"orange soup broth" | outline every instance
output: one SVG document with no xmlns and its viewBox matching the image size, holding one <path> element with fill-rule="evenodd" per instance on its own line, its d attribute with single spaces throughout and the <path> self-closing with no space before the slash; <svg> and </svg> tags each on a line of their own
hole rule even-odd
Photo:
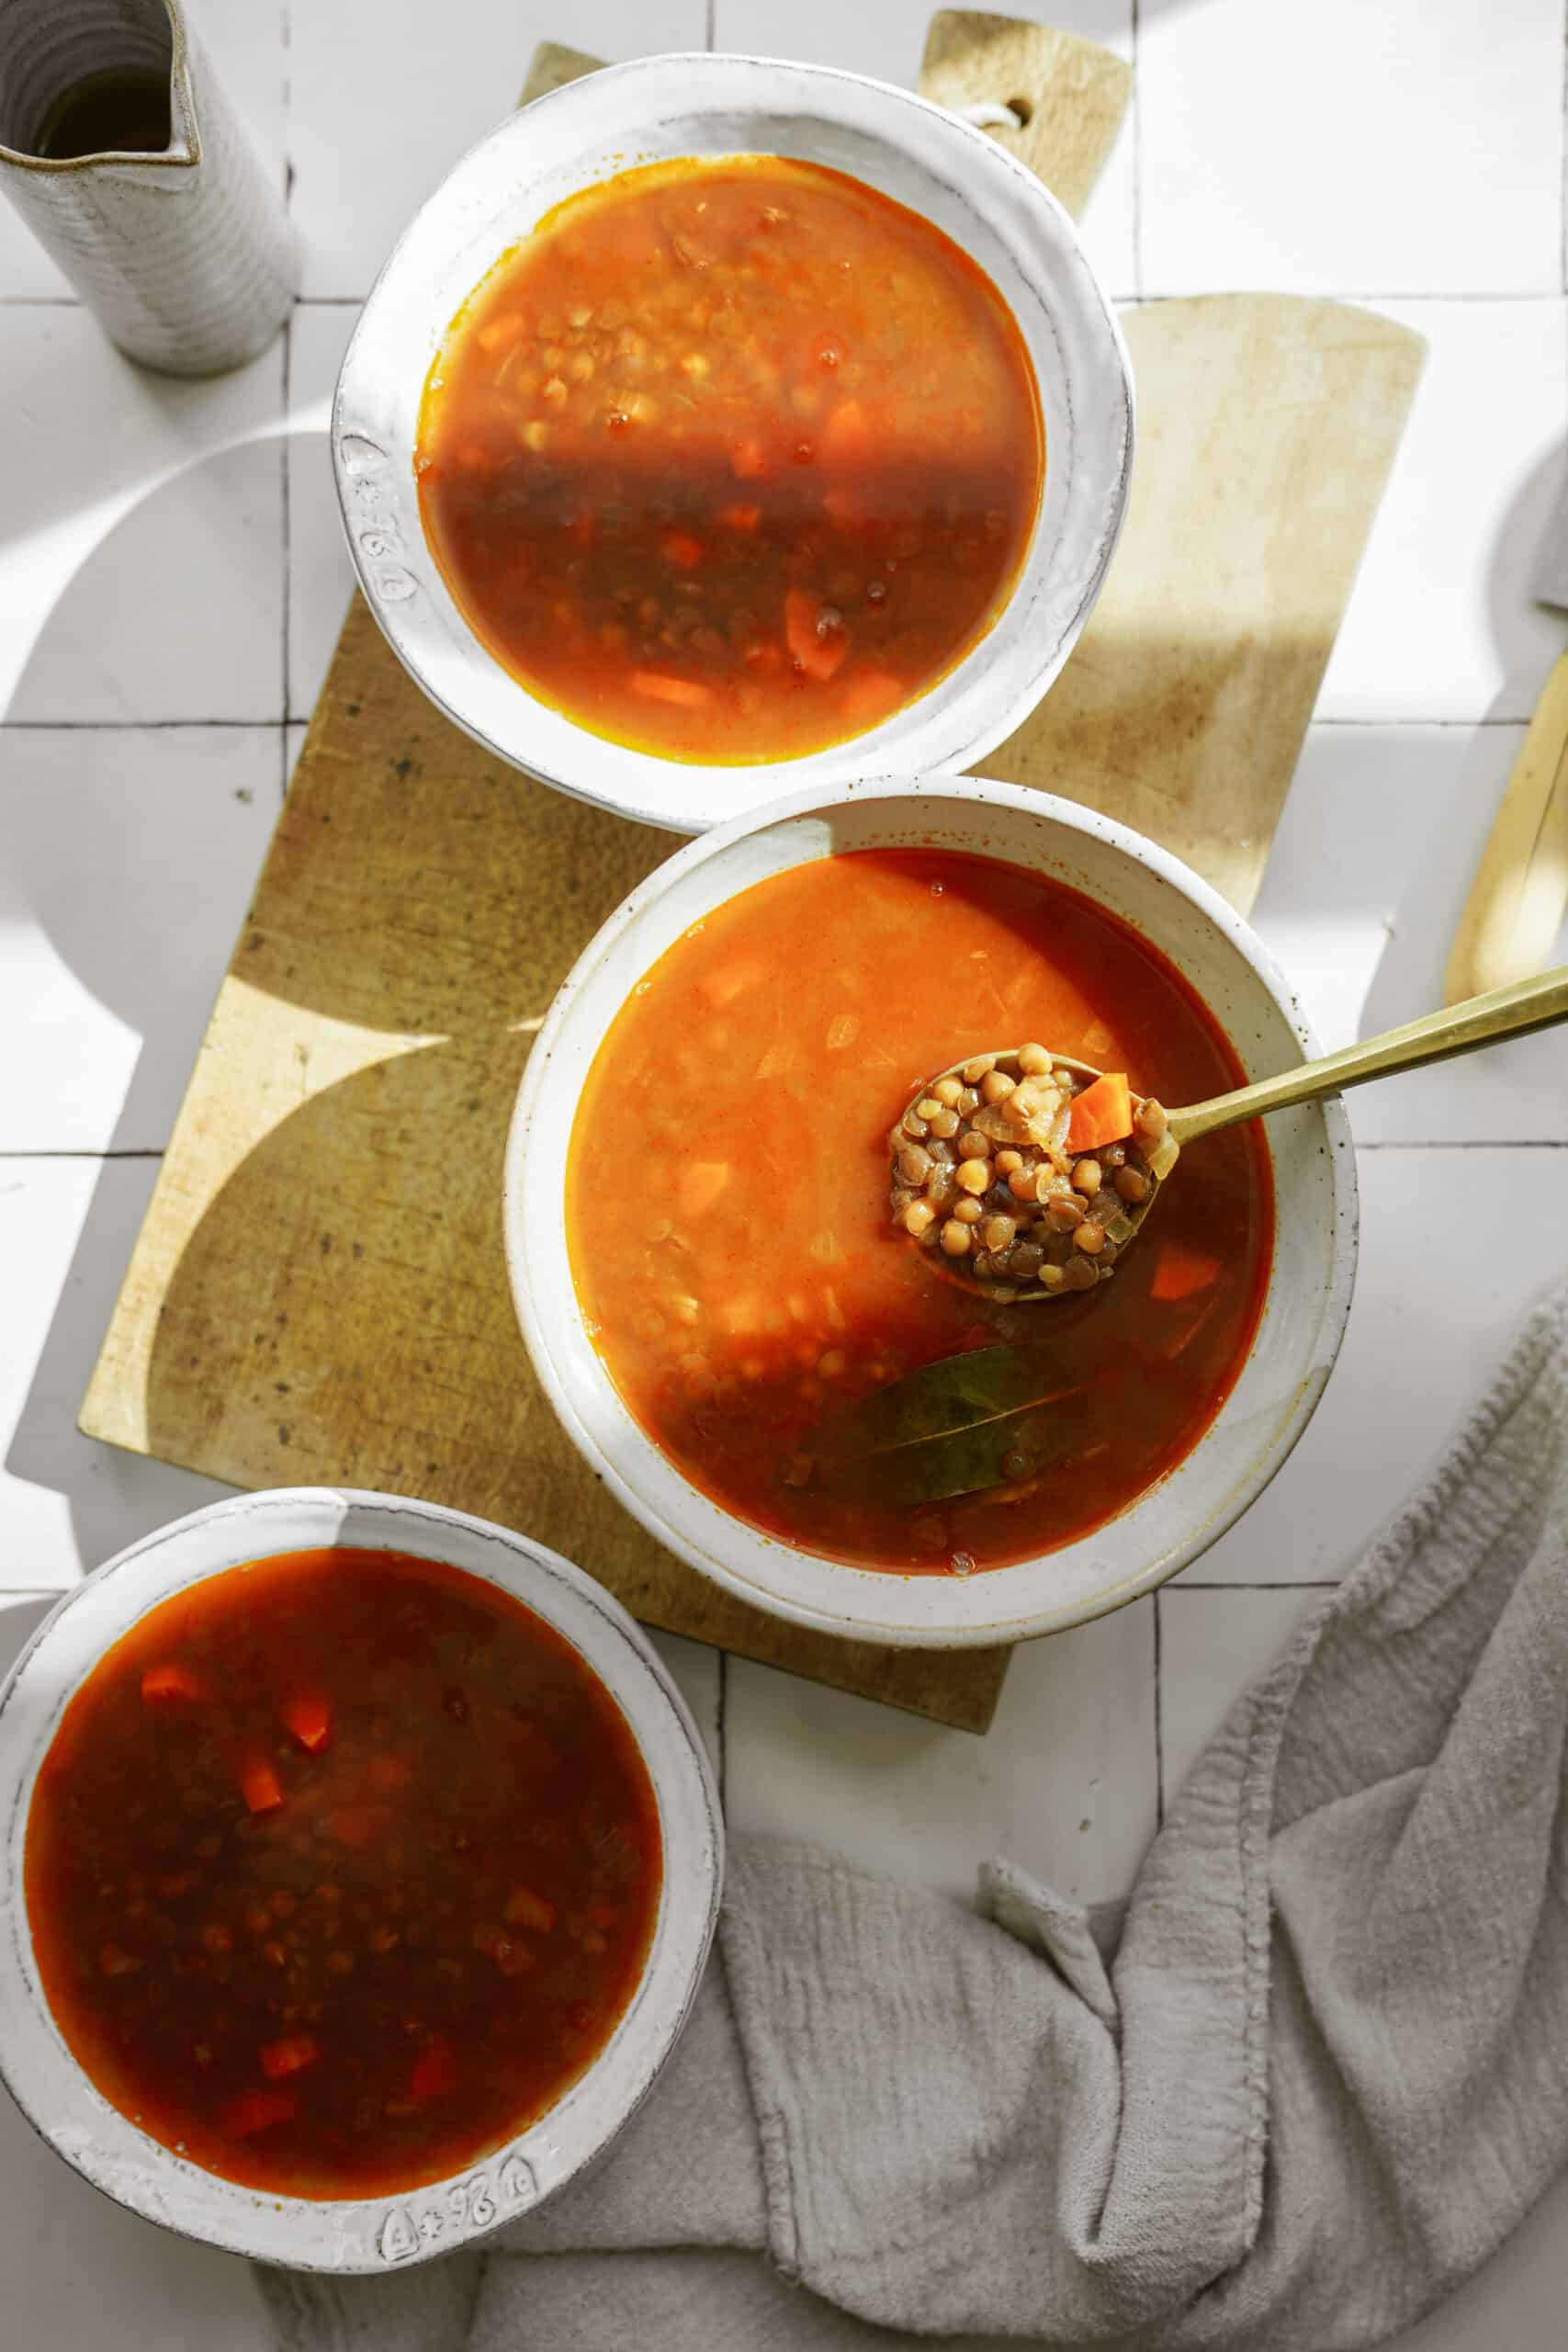
<svg viewBox="0 0 1568 2352">
<path fill-rule="evenodd" d="M 842 173 L 770 156 L 673 162 L 630 171 L 568 200 L 498 263 L 452 324 L 422 401 L 416 464 L 425 535 L 455 600 L 483 645 L 531 693 L 593 733 L 672 759 L 732 764 L 795 756 L 859 734 L 931 686 L 989 629 L 1016 582 L 1039 509 L 1044 458 L 1038 390 L 1019 327 L 990 278 L 932 223 Z"/>
<path fill-rule="evenodd" d="M 903 1572 L 946 1571 L 954 1555 L 990 1568 L 1069 1544 L 1124 1510 L 1191 1451 L 1235 1382 L 1257 1327 L 1270 1263 L 1274 1211 L 1268 1151 L 1256 1124 L 1213 1136 L 1183 1157 L 1146 1231 L 1094 1292 L 1035 1305 L 1002 1306 L 949 1279 L 891 1222 L 886 1134 L 920 1081 L 957 1060 L 1028 1038 L 1130 1078 L 1134 1090 L 1174 1103 L 1201 1100 L 1245 1079 L 1231 1046 L 1173 966 L 1124 924 L 1066 887 L 978 856 L 876 851 L 824 859 L 753 887 L 684 934 L 638 985 L 608 1032 L 585 1084 L 568 1157 L 569 1250 L 580 1303 L 612 1380 L 639 1425 L 701 1490 L 754 1526 L 834 1559 Z M 1072 1391 L 1057 1414 L 1061 1452 L 1040 1476 L 933 1506 L 788 1483 L 791 1457 L 811 1459 L 854 1402 L 902 1374 L 962 1351 L 1004 1341 L 1039 1361 L 1042 1394 Z"/>
</svg>

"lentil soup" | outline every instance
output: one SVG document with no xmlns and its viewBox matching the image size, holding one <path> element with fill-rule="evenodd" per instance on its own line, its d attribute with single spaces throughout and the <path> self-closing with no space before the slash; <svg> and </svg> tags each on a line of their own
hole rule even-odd
<svg viewBox="0 0 1568 2352">
<path fill-rule="evenodd" d="M 34 1951 L 51 2013 L 73 2055 L 103 2095 L 162 2144 L 233 2182 L 295 2198 L 356 2198 L 408 2188 L 461 2170 L 551 2108 L 597 2055 L 633 1997 L 649 1950 L 662 1871 L 657 1804 L 642 1758 L 615 1703 L 569 1642 L 490 1581 L 410 1555 L 340 1548 L 280 1555 L 209 1577 L 152 1609 L 107 1653 L 71 1701 L 40 1770 L 28 1818 L 24 1876 Z"/>
<path fill-rule="evenodd" d="M 736 763 L 797 756 L 864 731 L 929 688 L 972 648 L 997 617 L 1019 573 L 1039 507 L 1044 458 L 1038 390 L 1019 328 L 990 278 L 933 224 L 850 176 L 817 165 L 755 154 L 633 169 L 568 201 L 499 262 L 451 326 L 424 390 L 415 460 L 425 533 L 453 597 L 490 652 L 533 694 L 593 732 L 671 759 Z"/>
<path fill-rule="evenodd" d="M 1271 1257 L 1273 1206 L 1268 1148 L 1257 1125 L 1219 1133 L 1188 1156 L 1145 1236 L 1086 1294 L 1026 1306 L 991 1300 L 907 1230 L 908 1199 L 888 1182 L 888 1130 L 924 1076 L 1014 1036 L 1049 1039 L 1058 1052 L 1128 1073 L 1138 1092 L 1197 1101 L 1243 1081 L 1230 1044 L 1174 967 L 1122 922 L 1061 884 L 977 855 L 870 850 L 823 858 L 753 886 L 687 932 L 638 983 L 606 1034 L 585 1082 L 567 1158 L 567 1241 L 578 1300 L 610 1377 L 640 1427 L 700 1489 L 754 1526 L 829 1558 L 894 1571 L 971 1573 L 1066 1545 L 1127 1508 L 1197 1444 L 1237 1378 L 1257 1327 Z"/>
</svg>

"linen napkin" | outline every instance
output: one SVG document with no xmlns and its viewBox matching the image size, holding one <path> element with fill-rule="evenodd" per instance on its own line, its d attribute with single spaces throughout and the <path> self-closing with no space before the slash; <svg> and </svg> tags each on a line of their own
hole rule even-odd
<svg viewBox="0 0 1568 2352">
<path fill-rule="evenodd" d="M 845 2352 L 933 2335 L 971 2352 L 1006 2341 L 1332 2352 L 1377 2344 L 1416 2318 L 1498 2246 L 1568 2157 L 1568 1900 L 1563 1742 L 1568 1709 L 1568 1287 L 1542 1306 L 1438 1474 L 1235 1708 L 1193 1771 L 1150 1851 L 1126 1910 L 1090 1915 L 1002 1861 L 983 1870 L 977 1914 L 789 1843 L 735 1841 L 717 1956 L 684 2040 L 651 2098 L 598 2168 L 482 2254 L 367 2282 L 262 2274 L 288 2352 Z"/>
</svg>

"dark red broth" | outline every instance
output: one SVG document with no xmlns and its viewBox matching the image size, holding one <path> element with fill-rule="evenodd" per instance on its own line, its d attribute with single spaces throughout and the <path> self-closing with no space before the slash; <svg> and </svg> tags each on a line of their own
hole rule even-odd
<svg viewBox="0 0 1568 2352">
<path fill-rule="evenodd" d="M 323 2199 L 375 2195 L 444 2178 L 513 2135 L 554 2104 L 599 2052 L 633 1996 L 649 1947 L 662 1871 L 656 1801 L 644 1763 L 615 1702 L 570 1645 L 534 1613 L 482 1578 L 399 1553 L 334 1549 L 280 1555 L 215 1576 L 150 1611 L 106 1655 L 68 1706 L 39 1774 L 28 1817 L 24 1878 L 29 1922 L 49 2006 L 75 2058 L 106 2098 L 164 2145 L 230 2180 L 280 2194 Z"/>
</svg>

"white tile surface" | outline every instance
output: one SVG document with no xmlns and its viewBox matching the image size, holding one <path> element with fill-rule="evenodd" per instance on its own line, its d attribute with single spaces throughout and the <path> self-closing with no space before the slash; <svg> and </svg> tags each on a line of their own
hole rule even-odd
<svg viewBox="0 0 1568 2352">
<path fill-rule="evenodd" d="M 1097 1623 L 1015 1652 L 991 1732 L 985 1739 L 939 1727 L 746 1661 L 729 1660 L 725 1723 L 727 1815 L 734 1829 L 812 1835 L 864 1865 L 968 1898 L 979 1860 L 997 1852 L 1042 1875 L 1065 1894 L 1089 1900 L 1125 1892 L 1155 1827 L 1153 1603 L 1145 1600 Z"/>
<path fill-rule="evenodd" d="M 1377 307 L 1427 338 L 1428 351 L 1411 416 L 1326 673 L 1316 713 L 1319 718 L 1393 720 L 1528 718 L 1551 661 L 1565 643 L 1562 617 L 1534 606 L 1529 589 L 1541 532 L 1563 467 L 1566 308 L 1560 298 L 1537 300 L 1381 303 Z"/>
<path fill-rule="evenodd" d="M 288 448 L 289 540 L 288 591 L 288 672 L 290 713 L 307 718 L 314 707 L 350 601 L 354 581 L 332 477 L 328 436 L 331 400 L 343 356 L 358 315 L 355 306 L 301 306 L 292 322 Z"/>
<path fill-rule="evenodd" d="M 536 44 L 551 39 L 611 62 L 649 51 L 700 49 L 706 45 L 704 0 L 578 0 L 568 9 L 543 0 L 465 6 L 459 16 L 419 0 L 310 0 L 291 14 L 289 144 L 294 171 L 293 210 L 305 243 L 304 291 L 309 295 L 363 298 L 413 211 L 459 157 L 515 106 Z"/>
<path fill-rule="evenodd" d="M 160 1149 L 166 1142 L 276 817 L 280 757 L 276 727 L 88 729 L 8 729 L 4 739 L 5 775 L 0 795 L 0 1001 L 28 1008 L 6 1051 L 6 1084 L 0 1091 L 0 1150 Z"/>
<path fill-rule="evenodd" d="M 282 633 L 282 458 L 276 437 L 282 379 L 282 338 L 249 366 L 219 379 L 194 383 L 152 374 L 119 356 L 79 307 L 0 307 L 0 393 L 6 427 L 0 443 L 0 715 L 25 720 L 276 719 L 279 714 Z"/>
<path fill-rule="evenodd" d="M 719 50 L 830 64 L 912 88 L 917 81 L 931 10 L 908 5 L 908 0 L 863 0 L 848 8 L 836 0 L 715 0 L 713 45 Z M 1108 291 L 1118 297 L 1137 291 L 1134 226 L 1134 135 L 1128 119 L 1090 199 L 1082 222 L 1087 250 Z M 1055 0 L 1055 5 L 1034 13 L 1053 27 L 1095 41 L 1122 57 L 1132 56 L 1132 0 Z M 1002 103 L 1016 93 L 999 90 L 996 95 Z"/>
<path fill-rule="evenodd" d="M 0 1158 L 0 1589 L 61 1590 L 144 1532 L 230 1491 L 215 1483 L 87 1440 L 75 1428 L 77 1415 L 155 1176 L 155 1161 Z"/>
<path fill-rule="evenodd" d="M 1186 1582 L 1280 1583 L 1340 1577 L 1425 1479 L 1479 1396 L 1533 1303 L 1568 1271 L 1568 1149 L 1434 1147 L 1375 1148 L 1359 1154 L 1362 1216 L 1359 1272 L 1345 1343 L 1323 1401 L 1290 1461 L 1242 1521 L 1186 1573 Z M 1477 1243 L 1498 1203 L 1517 1204 L 1526 1212 L 1540 1246 L 1495 1250 Z"/>
<path fill-rule="evenodd" d="M 1311 729 L 1254 912 L 1255 925 L 1298 989 L 1326 1051 L 1413 1020 L 1442 1002 L 1446 963 L 1458 921 L 1526 729 L 1518 724 L 1478 728 L 1322 725 Z M 1346 1098 L 1358 1141 L 1568 1141 L 1568 1047 L 1561 1033 L 1545 1034 L 1354 1091 Z M 1568 926 L 1559 949 L 1568 962 Z"/>
<path fill-rule="evenodd" d="M 1192 1589 L 1177 1583 L 1157 1595 L 1160 1632 L 1160 1732 L 1163 1797 L 1168 1808 L 1206 1743 L 1241 1690 L 1273 1660 L 1318 1595 L 1285 1586 L 1270 1589 Z"/>
<path fill-rule="evenodd" d="M 231 107 L 240 120 L 258 159 L 281 189 L 284 177 L 285 0 L 197 0 L 188 12 Z M 8 202 L 0 203 L 0 300 L 62 298 L 72 293 L 67 280 Z"/>
<path fill-rule="evenodd" d="M 1511 0 L 1495 8 L 1462 0 L 1317 0 L 1313 6 L 1258 6 L 1258 0 L 1204 0 L 1201 6 L 1145 6 L 1141 23 L 1143 249 L 1147 291 L 1179 292 L 1257 286 L 1329 293 L 1537 292 L 1560 288 L 1558 227 L 1562 162 L 1562 12 L 1557 0 Z"/>
</svg>

